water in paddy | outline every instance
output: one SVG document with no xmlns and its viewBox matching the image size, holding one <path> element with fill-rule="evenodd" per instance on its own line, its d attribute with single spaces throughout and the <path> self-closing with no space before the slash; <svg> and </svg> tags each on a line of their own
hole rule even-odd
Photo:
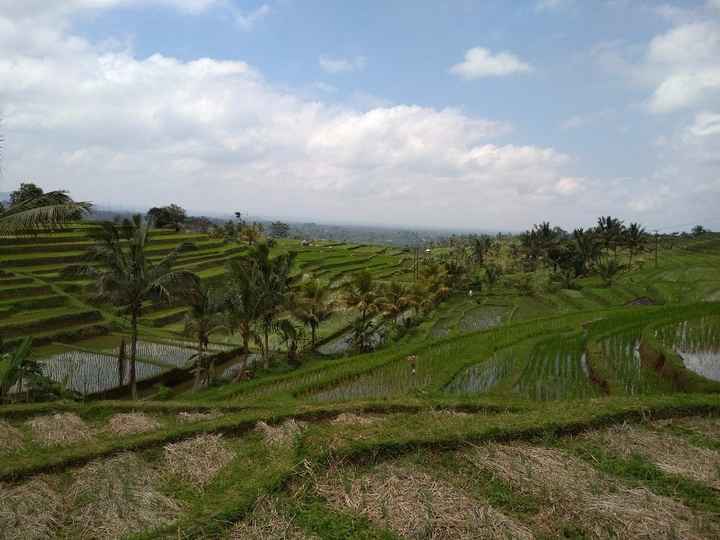
<svg viewBox="0 0 720 540">
<path fill-rule="evenodd" d="M 614 335 L 602 340 L 600 344 L 602 355 L 602 360 L 606 363 L 608 370 L 613 376 L 614 381 L 621 389 L 623 394 L 632 395 L 650 393 L 656 388 L 657 376 L 653 371 L 643 367 L 640 351 L 641 336 L 639 332 L 627 332 Z"/>
<path fill-rule="evenodd" d="M 481 306 L 465 313 L 459 323 L 459 328 L 460 332 L 470 332 L 488 329 L 500 325 L 508 313 L 508 308 L 499 306 Z"/>
<path fill-rule="evenodd" d="M 705 317 L 696 320 L 686 321 L 659 329 L 656 333 L 656 337 L 664 344 L 671 347 L 682 359 L 686 368 L 707 378 L 716 381 L 720 381 L 720 317 Z"/>
<path fill-rule="evenodd" d="M 541 400 L 555 400 L 597 396 L 599 392 L 590 379 L 583 342 L 575 337 L 565 340 L 540 343 L 533 347 L 521 346 L 501 350 L 488 360 L 466 369 L 445 388 L 447 392 L 458 394 L 509 394 L 528 399 Z"/>
</svg>

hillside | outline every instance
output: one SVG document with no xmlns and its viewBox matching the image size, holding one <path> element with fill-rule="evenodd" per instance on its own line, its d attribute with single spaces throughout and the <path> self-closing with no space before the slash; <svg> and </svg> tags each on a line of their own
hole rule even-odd
<svg viewBox="0 0 720 540">
<path fill-rule="evenodd" d="M 511 279 L 481 291 L 455 293 L 428 314 L 417 326 L 371 353 L 357 354 L 340 347 L 355 315 L 341 311 L 321 329 L 326 354 L 310 354 L 300 367 L 260 371 L 253 380 L 222 384 L 195 393 L 180 385 L 170 395 L 150 386 L 140 402 L 103 400 L 6 405 L 0 408 L 0 537 L 9 538 L 556 538 L 717 538 L 720 534 L 720 396 L 720 241 L 712 235 L 660 247 L 657 266 L 651 252 L 607 287 L 596 276 L 579 279 L 574 289 L 531 290 Z M 31 334 L 38 345 L 34 355 L 48 364 L 73 362 L 92 372 L 82 379 L 88 394 L 115 386 L 117 347 L 126 329 L 121 313 L 93 303 L 89 284 L 61 276 L 61 266 L 82 261 L 87 231 L 79 227 L 39 238 L 3 240 L 0 315 L 5 338 Z M 311 272 L 337 286 L 348 273 L 367 267 L 377 279 L 413 281 L 409 254 L 383 247 L 320 243 L 310 246 L 283 240 L 273 250 L 297 250 L 295 277 Z M 179 334 L 185 306 L 149 306 L 143 318 L 141 359 L 148 379 L 185 363 L 193 346 Z M 199 248 L 178 263 L 211 281 L 223 275 L 225 262 L 244 253 L 244 246 L 214 241 L 204 236 L 157 232 L 152 244 L 158 255 L 181 240 L 192 239 Z M 213 339 L 215 350 L 236 353 L 237 341 L 217 334 Z"/>
</svg>

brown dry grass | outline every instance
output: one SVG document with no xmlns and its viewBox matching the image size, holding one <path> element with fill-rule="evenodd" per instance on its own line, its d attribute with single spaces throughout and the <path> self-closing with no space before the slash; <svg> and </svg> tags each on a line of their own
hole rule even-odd
<svg viewBox="0 0 720 540">
<path fill-rule="evenodd" d="M 148 432 L 156 430 L 160 428 L 160 424 L 158 420 L 142 413 L 125 413 L 113 415 L 109 420 L 106 429 L 111 433 L 118 435 L 125 435 Z"/>
<path fill-rule="evenodd" d="M 12 486 L 0 483 L 0 538 L 7 540 L 50 539 L 54 537 L 62 507 L 62 499 L 59 494 L 54 491 L 43 478 L 35 478 L 20 485 Z"/>
<path fill-rule="evenodd" d="M 257 423 L 255 430 L 262 434 L 264 440 L 267 445 L 288 447 L 293 445 L 295 441 L 305 427 L 305 423 L 301 422 L 297 422 L 293 419 L 289 419 L 279 426 L 271 426 L 262 421 Z"/>
<path fill-rule="evenodd" d="M 335 508 L 364 515 L 378 526 L 391 529 L 404 538 L 441 539 L 529 539 L 534 537 L 527 528 L 488 505 L 475 500 L 464 492 L 423 472 L 390 464 L 382 464 L 369 474 L 360 475 L 351 469 L 346 469 L 347 478 L 337 467 L 333 467 L 322 477 L 316 480 L 315 490 Z"/>
<path fill-rule="evenodd" d="M 371 425 L 377 422 L 380 418 L 363 415 L 359 415 L 352 413 L 341 413 L 331 421 L 332 424 L 339 425 Z"/>
<path fill-rule="evenodd" d="M 164 449 L 164 459 L 165 469 L 169 475 L 189 483 L 197 488 L 202 488 L 212 480 L 222 468 L 226 466 L 233 458 L 235 454 L 226 444 L 220 434 L 205 434 L 191 439 L 166 445 Z"/>
<path fill-rule="evenodd" d="M 676 418 L 655 422 L 659 427 L 677 427 L 703 435 L 712 438 L 720 438 L 720 418 L 714 417 L 686 417 L 682 418 Z"/>
<path fill-rule="evenodd" d="M 184 423 L 189 423 L 205 421 L 213 420 L 222 416 L 222 414 L 218 412 L 214 411 L 208 412 L 190 412 L 182 411 L 177 414 L 177 421 Z"/>
<path fill-rule="evenodd" d="M 698 539 L 705 538 L 705 528 L 710 524 L 704 523 L 685 506 L 668 498 L 658 496 L 645 489 L 631 489 L 605 477 L 588 465 L 558 450 L 531 446 L 526 444 L 508 445 L 490 444 L 459 455 L 483 470 L 488 471 L 511 485 L 517 493 L 530 495 L 546 502 L 545 507 L 531 518 L 531 525 L 541 536 L 560 536 L 563 523 L 579 527 L 587 537 L 596 538 Z M 715 534 L 720 532 L 715 525 Z"/>
<path fill-rule="evenodd" d="M 22 448 L 24 444 L 24 438 L 22 432 L 10 424 L 0 419 L 0 452 L 16 450 Z"/>
<path fill-rule="evenodd" d="M 641 427 L 622 424 L 603 430 L 590 433 L 583 437 L 614 453 L 627 457 L 637 454 L 653 462 L 666 473 L 680 475 L 697 481 L 706 483 L 720 490 L 720 453 L 709 449 L 692 446 L 685 439 L 665 433 L 654 432 Z"/>
<path fill-rule="evenodd" d="M 181 508 L 177 502 L 161 493 L 158 488 L 161 478 L 155 469 L 136 455 L 131 453 L 125 453 L 108 459 L 92 462 L 73 473 L 73 482 L 68 492 L 68 500 L 71 508 L 68 518 L 72 538 L 95 539 L 114 539 L 123 537 L 131 533 L 172 523 L 180 512 Z"/>
<path fill-rule="evenodd" d="M 292 518 L 279 512 L 277 508 L 277 501 L 267 497 L 263 497 L 257 502 L 253 512 L 249 519 L 236 525 L 232 530 L 229 537 L 232 540 L 315 540 L 319 537 L 309 535 L 293 524 Z"/>
<path fill-rule="evenodd" d="M 89 440 L 93 437 L 91 430 L 83 420 L 75 414 L 71 413 L 64 413 L 37 417 L 30 420 L 27 423 L 31 430 L 33 438 L 35 441 L 44 446 L 66 445 Z"/>
<path fill-rule="evenodd" d="M 464 418 L 470 417 L 473 415 L 466 412 L 453 410 L 449 409 L 434 409 L 429 412 L 430 415 L 437 417 Z"/>
</svg>

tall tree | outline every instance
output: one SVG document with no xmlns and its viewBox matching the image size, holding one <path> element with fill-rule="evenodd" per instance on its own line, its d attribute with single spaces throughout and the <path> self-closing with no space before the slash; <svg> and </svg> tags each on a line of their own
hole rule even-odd
<svg viewBox="0 0 720 540">
<path fill-rule="evenodd" d="M 383 288 L 381 303 L 381 308 L 384 314 L 389 317 L 393 325 L 397 326 L 399 322 L 402 322 L 402 316 L 410 309 L 416 307 L 416 299 L 411 288 L 397 281 L 393 280 Z"/>
<path fill-rule="evenodd" d="M 152 224 L 151 220 L 143 219 L 140 215 L 136 215 L 130 220 L 124 220 L 120 226 L 110 222 L 101 223 L 99 228 L 91 233 L 96 243 L 89 251 L 89 258 L 97 265 L 86 265 L 74 271 L 96 280 L 96 299 L 126 307 L 130 316 L 131 334 L 130 361 L 130 382 L 133 399 L 137 399 L 136 366 L 138 327 L 143 308 L 143 303 L 148 300 L 161 300 L 170 301 L 194 282 L 195 276 L 190 272 L 172 270 L 181 252 L 195 248 L 192 244 L 182 243 L 156 263 L 151 261 L 146 253 Z"/>
<path fill-rule="evenodd" d="M 224 299 L 218 292 L 205 286 L 200 279 L 193 279 L 191 285 L 183 294 L 190 307 L 184 322 L 184 334 L 193 337 L 198 343 L 198 355 L 195 370 L 195 381 L 194 388 L 198 390 L 203 384 L 210 385 L 213 376 L 214 366 L 211 359 L 210 365 L 206 360 L 210 337 L 214 333 L 225 327 L 225 320 L 223 312 L 224 304 Z"/>
<path fill-rule="evenodd" d="M 262 329 L 263 339 L 260 343 L 262 348 L 265 369 L 269 368 L 270 359 L 269 336 L 274 330 L 274 325 L 282 311 L 288 307 L 290 296 L 290 272 L 295 256 L 292 252 L 271 257 L 269 246 L 265 243 L 260 243 L 253 248 L 245 259 L 245 271 L 249 274 L 257 296 L 257 313 Z"/>
<path fill-rule="evenodd" d="M 629 265 L 631 268 L 634 255 L 643 251 L 647 242 L 647 234 L 644 228 L 637 223 L 633 222 L 625 229 L 623 238 L 625 246 L 627 247 L 629 254 Z"/>
<path fill-rule="evenodd" d="M 311 334 L 311 344 L 313 350 L 316 344 L 318 330 L 322 322 L 326 320 L 332 315 L 335 305 L 331 298 L 331 291 L 327 283 L 319 279 L 310 279 L 302 282 L 297 293 L 293 296 L 293 313 L 301 322 L 310 328 Z"/>
<path fill-rule="evenodd" d="M 579 257 L 579 269 L 578 275 L 586 275 L 598 260 L 601 254 L 601 246 L 592 230 L 588 231 L 582 228 L 574 229 L 573 236 Z"/>
<path fill-rule="evenodd" d="M 622 240 L 624 229 L 624 222 L 611 216 L 603 216 L 598 219 L 597 231 L 602 239 L 606 251 L 609 252 L 612 248 L 615 258 L 617 258 L 617 249 Z"/>
<path fill-rule="evenodd" d="M 240 235 L 241 239 L 245 241 L 250 247 L 258 243 L 262 237 L 262 233 L 263 231 L 262 226 L 258 223 L 251 223 L 253 224 L 241 226 Z"/>
<path fill-rule="evenodd" d="M 270 235 L 274 238 L 286 238 L 288 235 L 290 230 L 290 226 L 286 223 L 278 221 L 271 223 L 270 230 Z"/>
<path fill-rule="evenodd" d="M 153 207 L 148 212 L 148 216 L 153 219 L 154 225 L 159 228 L 172 227 L 177 233 L 181 226 L 187 219 L 187 213 L 183 208 L 176 204 L 170 204 L 172 205 L 161 207 Z"/>
<path fill-rule="evenodd" d="M 250 342 L 256 339 L 255 325 L 260 316 L 261 291 L 255 274 L 250 272 L 248 266 L 245 261 L 232 260 L 228 265 L 227 270 L 225 308 L 231 331 L 238 330 L 243 341 L 243 347 L 246 353 L 249 352 Z"/>
<path fill-rule="evenodd" d="M 366 270 L 361 270 L 350 277 L 342 286 L 342 301 L 347 308 L 358 310 L 360 316 L 354 327 L 354 336 L 360 350 L 364 352 L 369 349 L 369 338 L 372 327 L 372 319 L 382 308 L 383 297 L 370 272 Z"/>
<path fill-rule="evenodd" d="M 11 206 L 30 201 L 35 200 L 44 195 L 44 190 L 31 181 L 26 183 L 21 183 L 18 189 L 11 192 L 9 201 Z"/>
</svg>

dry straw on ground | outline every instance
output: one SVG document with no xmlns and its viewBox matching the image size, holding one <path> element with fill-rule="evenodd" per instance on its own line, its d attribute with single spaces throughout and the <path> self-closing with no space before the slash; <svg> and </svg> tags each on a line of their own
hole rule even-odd
<svg viewBox="0 0 720 540">
<path fill-rule="evenodd" d="M 333 467 L 322 477 L 316 481 L 316 491 L 335 508 L 364 515 L 377 526 L 389 528 L 404 538 L 443 539 L 529 539 L 534 537 L 526 527 L 488 505 L 480 502 L 458 489 L 425 473 L 410 468 L 384 464 L 377 467 L 371 474 L 359 475 L 350 470 L 343 471 Z"/>
<path fill-rule="evenodd" d="M 222 416 L 222 414 L 216 411 L 206 412 L 190 412 L 182 411 L 177 414 L 177 420 L 182 423 L 190 423 L 213 420 L 218 418 Z"/>
<path fill-rule="evenodd" d="M 371 425 L 377 422 L 380 418 L 363 415 L 359 415 L 352 413 L 341 413 L 331 421 L 332 424 L 339 425 Z"/>
<path fill-rule="evenodd" d="M 235 453 L 226 445 L 220 434 L 205 434 L 191 439 L 166 445 L 164 451 L 164 469 L 172 476 L 189 483 L 198 488 L 202 488 L 211 481 L 222 468 L 232 461 Z"/>
<path fill-rule="evenodd" d="M 271 426 L 262 421 L 258 422 L 255 429 L 262 434 L 266 444 L 274 446 L 292 446 L 297 438 L 305 427 L 304 422 L 297 422 L 293 419 L 289 419 L 279 426 Z"/>
<path fill-rule="evenodd" d="M 16 450 L 23 447 L 23 433 L 10 424 L 0 419 L 0 452 Z"/>
<path fill-rule="evenodd" d="M 653 462 L 666 473 L 680 475 L 697 481 L 706 483 L 720 490 L 720 453 L 706 448 L 701 448 L 690 445 L 685 439 L 665 433 L 654 432 L 644 428 L 624 424 L 588 434 L 586 438 L 615 453 L 627 457 L 637 454 Z"/>
<path fill-rule="evenodd" d="M 654 423 L 660 427 L 674 427 L 693 432 L 703 436 L 716 439 L 720 438 L 720 418 L 714 417 L 684 417 L 658 421 Z"/>
<path fill-rule="evenodd" d="M 232 530 L 229 537 L 232 540 L 318 540 L 316 536 L 307 534 L 292 523 L 292 518 L 278 511 L 276 499 L 264 497 L 258 501 L 252 514 L 247 520 L 237 524 Z"/>
<path fill-rule="evenodd" d="M 37 417 L 27 422 L 31 430 L 33 438 L 35 441 L 44 446 L 66 445 L 89 440 L 93 437 L 90 429 L 84 421 L 78 416 L 72 413 L 61 413 Z"/>
<path fill-rule="evenodd" d="M 20 485 L 12 486 L 0 483 L 0 538 L 7 540 L 50 539 L 56 537 L 55 532 L 62 509 L 62 498 L 41 478 L 35 478 Z"/>
<path fill-rule="evenodd" d="M 554 537 L 560 535 L 564 524 L 581 528 L 585 536 L 593 538 L 687 539 L 698 539 L 720 533 L 716 525 L 702 521 L 685 506 L 669 498 L 658 496 L 645 489 L 632 489 L 624 486 L 615 479 L 608 479 L 590 466 L 558 450 L 531 446 L 526 444 L 508 445 L 490 444 L 460 455 L 482 470 L 488 471 L 511 485 L 515 492 L 532 496 L 543 501 L 543 508 L 531 518 L 530 525 L 543 536 Z"/>
<path fill-rule="evenodd" d="M 125 435 L 148 432 L 156 430 L 160 428 L 160 423 L 156 419 L 142 413 L 122 413 L 113 415 L 108 422 L 107 430 L 112 433 L 118 435 Z"/>
<path fill-rule="evenodd" d="M 68 493 L 71 509 L 68 521 L 73 533 L 70 537 L 93 539 L 115 539 L 149 528 L 159 527 L 172 523 L 179 513 L 181 509 L 177 502 L 163 494 L 159 490 L 160 476 L 150 465 L 135 454 L 126 453 L 107 459 L 93 462 L 76 471 L 73 476 L 74 480 Z"/>
<path fill-rule="evenodd" d="M 466 412 L 449 409 L 434 409 L 430 411 L 431 415 L 438 417 L 446 417 L 463 418 L 467 418 L 473 416 L 472 414 Z"/>
</svg>

